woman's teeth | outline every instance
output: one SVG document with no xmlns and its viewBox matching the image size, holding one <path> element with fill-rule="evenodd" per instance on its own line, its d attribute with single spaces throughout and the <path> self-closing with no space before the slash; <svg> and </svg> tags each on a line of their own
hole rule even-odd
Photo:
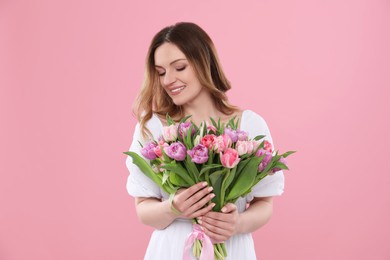
<svg viewBox="0 0 390 260">
<path fill-rule="evenodd" d="M 172 93 L 175 93 L 184 89 L 186 86 L 182 86 L 182 87 L 171 90 Z"/>
</svg>

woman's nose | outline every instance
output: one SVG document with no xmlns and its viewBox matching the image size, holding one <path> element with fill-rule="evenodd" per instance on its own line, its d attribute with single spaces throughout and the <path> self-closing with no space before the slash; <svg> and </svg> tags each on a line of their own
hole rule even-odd
<svg viewBox="0 0 390 260">
<path fill-rule="evenodd" d="M 163 80 L 163 84 L 167 86 L 175 82 L 176 81 L 176 77 L 175 77 L 174 73 L 167 71 L 166 70 Z"/>
</svg>

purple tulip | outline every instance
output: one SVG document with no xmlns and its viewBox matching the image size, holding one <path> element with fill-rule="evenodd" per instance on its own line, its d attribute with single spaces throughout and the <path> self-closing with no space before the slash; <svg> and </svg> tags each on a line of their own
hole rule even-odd
<svg viewBox="0 0 390 260">
<path fill-rule="evenodd" d="M 187 152 L 189 156 L 190 156 L 192 160 L 190 161 L 197 163 L 197 164 L 201 164 L 207 162 L 208 160 L 208 148 L 201 144 L 197 144 L 192 150 L 188 150 Z"/>
<path fill-rule="evenodd" d="M 241 130 L 237 130 L 236 132 L 238 137 L 238 140 L 241 141 L 247 141 L 248 139 L 248 133 L 245 131 Z"/>
<path fill-rule="evenodd" d="M 191 122 L 183 122 L 185 123 L 181 123 L 178 128 L 179 135 L 183 140 L 187 135 L 189 130 L 192 124 Z M 193 126 L 191 133 L 191 135 L 194 135 L 196 131 L 194 127 Z"/>
<path fill-rule="evenodd" d="M 171 158 L 178 161 L 183 161 L 186 157 L 186 148 L 183 143 L 179 142 L 176 142 L 171 144 L 167 147 L 164 147 L 164 150 L 167 155 Z"/>
<path fill-rule="evenodd" d="M 287 161 L 283 156 L 281 157 L 280 158 L 278 162 L 282 163 L 287 166 Z M 281 169 L 277 167 L 273 169 L 272 170 L 272 174 L 276 172 L 281 170 Z"/>
<path fill-rule="evenodd" d="M 156 159 L 157 156 L 155 152 L 155 147 L 156 149 L 157 145 L 153 140 L 145 145 L 144 146 L 141 150 L 141 154 L 147 159 L 149 160 L 153 160 Z"/>
<path fill-rule="evenodd" d="M 225 128 L 224 133 L 228 135 L 231 139 L 233 143 L 237 142 L 238 138 L 237 131 L 232 129 L 228 127 L 229 128 Z"/>
<path fill-rule="evenodd" d="M 260 163 L 258 169 L 259 172 L 263 171 L 267 166 L 271 160 L 272 158 L 272 154 L 268 151 L 263 149 L 259 149 L 256 154 L 257 157 L 260 157 L 264 155 L 264 157 Z"/>
</svg>

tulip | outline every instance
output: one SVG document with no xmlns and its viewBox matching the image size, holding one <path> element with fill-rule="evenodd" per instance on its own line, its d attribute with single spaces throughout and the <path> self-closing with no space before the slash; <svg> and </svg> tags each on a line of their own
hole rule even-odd
<svg viewBox="0 0 390 260">
<path fill-rule="evenodd" d="M 233 143 L 237 142 L 238 138 L 237 131 L 230 128 L 231 127 L 226 127 L 228 128 L 225 128 L 224 133 L 228 135 L 229 135 L 229 136 L 231 139 Z"/>
<path fill-rule="evenodd" d="M 186 157 L 186 148 L 183 143 L 179 142 L 175 142 L 164 148 L 165 153 L 171 158 L 177 161 L 183 161 Z"/>
<path fill-rule="evenodd" d="M 179 123 L 178 131 L 179 135 L 183 140 L 187 135 L 189 130 L 192 124 L 191 122 L 185 122 L 180 124 Z M 196 131 L 194 127 L 193 127 L 191 132 L 191 136 L 195 134 Z"/>
<path fill-rule="evenodd" d="M 204 145 L 200 144 L 198 144 L 191 150 L 187 151 L 187 152 L 191 158 L 191 161 L 197 163 L 197 164 L 201 164 L 207 162 L 208 160 L 208 150 Z"/>
<path fill-rule="evenodd" d="M 241 130 L 237 130 L 236 133 L 239 141 L 247 141 L 248 139 L 248 133 L 245 131 Z"/>
<path fill-rule="evenodd" d="M 217 137 L 214 135 L 205 135 L 201 140 L 201 144 L 202 144 L 209 149 L 212 148 L 209 146 L 212 146 L 214 142 L 214 139 Z"/>
<path fill-rule="evenodd" d="M 278 162 L 282 163 L 287 166 L 287 161 L 283 156 L 281 157 L 280 158 Z M 275 174 L 273 173 L 277 173 L 275 172 L 282 170 L 279 168 L 276 168 L 272 169 L 272 170 L 270 175 Z"/>
<path fill-rule="evenodd" d="M 157 156 L 154 149 L 158 146 L 157 145 L 154 141 L 152 141 L 143 146 L 142 150 L 141 148 L 141 153 L 145 158 L 149 160 L 153 160 L 156 159 Z"/>
<path fill-rule="evenodd" d="M 236 150 L 232 148 L 227 148 L 224 152 L 220 153 L 220 159 L 223 166 L 227 168 L 233 168 L 238 164 L 240 160 L 237 150 Z"/>
<path fill-rule="evenodd" d="M 245 154 L 250 153 L 253 151 L 253 146 L 252 142 L 246 141 L 242 141 L 238 140 L 235 148 L 237 149 L 238 153 L 240 156 Z"/>
<path fill-rule="evenodd" d="M 230 145 L 231 147 L 232 141 L 228 134 L 223 134 L 219 136 L 218 136 L 215 138 L 212 146 L 213 150 L 217 152 L 218 153 L 225 151 Z"/>
<path fill-rule="evenodd" d="M 272 155 L 269 151 L 262 149 L 261 149 L 257 151 L 256 156 L 259 157 L 264 156 L 262 160 L 259 165 L 258 170 L 260 172 L 264 170 L 267 166 L 271 160 L 272 159 Z"/>
<path fill-rule="evenodd" d="M 176 141 L 176 140 L 178 136 L 178 131 L 176 126 L 174 125 L 169 125 L 171 126 L 167 126 L 163 127 L 163 137 L 166 142 L 171 142 Z"/>
<path fill-rule="evenodd" d="M 265 140 L 264 143 L 264 148 L 265 150 L 270 152 L 271 154 L 273 149 L 272 146 L 272 145 L 269 141 Z"/>
</svg>

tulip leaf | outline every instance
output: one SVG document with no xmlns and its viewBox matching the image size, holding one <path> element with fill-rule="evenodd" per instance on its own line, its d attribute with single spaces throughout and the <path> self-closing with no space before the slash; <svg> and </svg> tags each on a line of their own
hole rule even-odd
<svg viewBox="0 0 390 260">
<path fill-rule="evenodd" d="M 185 181 L 185 182 L 187 184 L 182 186 L 187 187 L 194 185 L 195 183 L 194 181 L 189 175 L 185 168 L 184 169 L 181 165 L 174 162 L 172 163 L 163 165 L 162 168 L 169 170 L 177 174 Z"/>
<path fill-rule="evenodd" d="M 185 123 L 183 122 L 188 121 L 186 120 L 190 118 L 191 116 L 192 118 L 192 115 L 189 115 L 187 116 L 182 119 L 181 119 L 179 123 Z"/>
<path fill-rule="evenodd" d="M 249 161 L 247 165 L 242 169 L 242 173 L 240 175 L 236 180 L 234 183 L 232 188 L 226 198 L 226 201 L 229 201 L 235 199 L 239 197 L 249 189 L 251 188 L 256 177 L 258 171 L 258 167 L 261 160 L 261 158 L 256 157 L 252 157 Z"/>
<path fill-rule="evenodd" d="M 296 152 L 297 151 L 287 151 L 289 152 L 285 152 L 283 155 L 282 153 L 282 157 L 286 158 L 287 157 L 292 154 Z"/>
<path fill-rule="evenodd" d="M 214 127 L 217 128 L 218 125 L 217 124 L 215 120 L 211 117 L 210 118 L 210 119 Z"/>
<path fill-rule="evenodd" d="M 170 171 L 169 176 L 169 180 L 173 185 L 181 187 L 186 186 L 186 183 L 179 175 L 172 171 Z"/>
<path fill-rule="evenodd" d="M 201 176 L 207 171 L 213 169 L 223 167 L 219 164 L 212 164 L 208 165 L 204 165 L 200 171 L 199 174 L 199 176 Z"/>
<path fill-rule="evenodd" d="M 264 135 L 260 135 L 256 136 L 253 140 L 256 140 L 257 141 L 262 139 L 266 136 Z"/>
<path fill-rule="evenodd" d="M 275 166 L 273 167 L 278 168 L 279 168 L 283 170 L 288 170 L 288 168 L 284 163 L 280 162 L 276 162 Z"/>
<path fill-rule="evenodd" d="M 228 189 L 233 180 L 236 173 L 237 167 L 237 166 L 232 169 L 228 169 L 224 176 L 221 187 L 221 197 L 220 202 L 221 200 L 221 205 L 224 205 L 226 201 L 223 199 L 225 199 L 226 191 L 230 189 Z"/>
<path fill-rule="evenodd" d="M 173 125 L 175 124 L 174 120 L 170 117 L 168 113 L 166 115 L 166 120 L 168 124 L 168 126 Z"/>
<path fill-rule="evenodd" d="M 183 162 L 185 167 L 189 172 L 192 176 L 196 184 L 198 181 L 199 172 L 194 162 L 191 161 L 191 157 L 187 154 L 186 156 L 186 160 Z"/>
<path fill-rule="evenodd" d="M 134 152 L 129 152 L 131 151 L 127 152 L 124 152 L 124 154 L 129 155 L 132 159 L 133 163 L 148 177 L 160 187 L 163 188 L 162 182 L 160 177 L 154 172 L 150 165 L 146 160 L 136 153 Z"/>
<path fill-rule="evenodd" d="M 213 172 L 213 173 L 209 176 L 211 184 L 213 188 L 213 192 L 215 195 L 215 197 L 211 200 L 216 204 L 215 207 L 213 209 L 213 211 L 220 211 L 223 205 L 221 205 L 220 196 L 221 192 L 222 180 L 223 175 L 226 170 L 226 167 L 225 169 Z"/>
</svg>

